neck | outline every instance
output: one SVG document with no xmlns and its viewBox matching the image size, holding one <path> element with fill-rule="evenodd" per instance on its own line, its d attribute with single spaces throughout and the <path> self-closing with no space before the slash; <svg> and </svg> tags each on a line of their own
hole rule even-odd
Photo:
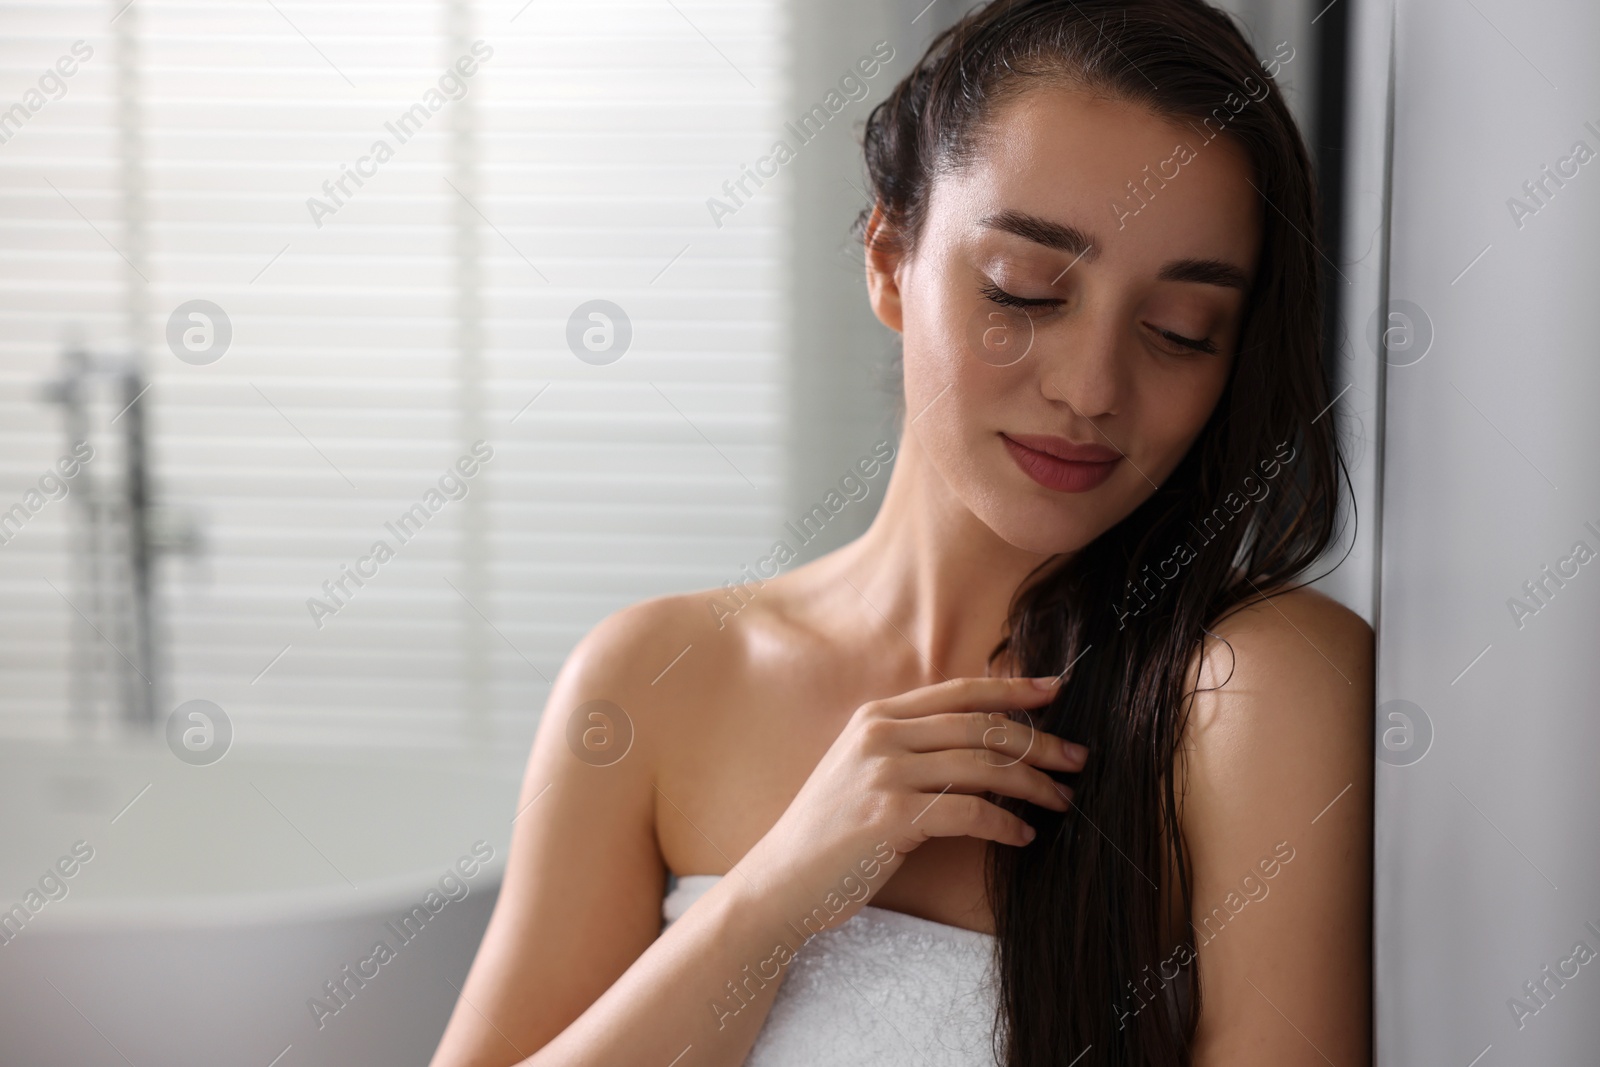
<svg viewBox="0 0 1600 1067">
<path fill-rule="evenodd" d="M 881 507 L 868 531 L 839 554 L 839 576 L 849 580 L 866 602 L 862 618 L 867 626 L 878 631 L 891 626 L 903 640 L 895 639 L 915 661 L 923 685 L 961 676 L 982 676 L 988 673 L 988 655 L 1006 632 L 1005 624 L 1013 595 L 1030 572 L 1049 557 L 1015 547 L 999 537 L 956 497 L 919 443 L 914 430 L 904 432 Z"/>
</svg>

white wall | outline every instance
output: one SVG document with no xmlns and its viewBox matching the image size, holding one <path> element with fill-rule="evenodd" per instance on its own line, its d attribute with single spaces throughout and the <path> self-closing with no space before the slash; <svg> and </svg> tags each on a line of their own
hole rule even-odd
<svg viewBox="0 0 1600 1067">
<path fill-rule="evenodd" d="M 1377 775 L 1376 931 L 1378 1052 L 1383 1065 L 1567 1065 L 1595 1062 L 1600 1033 L 1600 962 L 1583 966 L 1539 1003 L 1523 989 L 1585 944 L 1600 953 L 1600 858 L 1594 816 L 1600 805 L 1596 700 L 1600 690 L 1600 561 L 1581 566 L 1520 624 L 1509 606 L 1531 580 L 1572 553 L 1576 542 L 1600 552 L 1600 428 L 1592 409 L 1600 388 L 1593 309 L 1600 268 L 1600 162 L 1587 163 L 1519 226 L 1507 204 L 1580 141 L 1600 153 L 1600 8 L 1577 2 L 1401 0 L 1394 5 L 1392 180 L 1388 297 L 1422 309 L 1408 312 L 1424 344 L 1391 356 L 1385 377 L 1378 697 L 1380 728 L 1392 728 Z M 1374 93 L 1385 80 L 1387 3 L 1363 0 L 1361 90 Z M 1408 750 L 1398 710 L 1431 729 L 1431 748 L 1417 731 Z M 1362 121 L 1369 140 L 1382 116 L 1370 107 Z M 1512 997 L 1539 1011 L 1517 1022 Z"/>
</svg>

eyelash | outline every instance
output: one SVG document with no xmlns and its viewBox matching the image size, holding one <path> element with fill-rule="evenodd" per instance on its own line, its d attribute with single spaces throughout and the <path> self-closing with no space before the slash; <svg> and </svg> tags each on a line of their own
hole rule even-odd
<svg viewBox="0 0 1600 1067">
<path fill-rule="evenodd" d="M 1208 339 L 1193 339 L 1165 330 L 1152 327 L 1161 335 L 1176 344 L 1202 354 L 1215 355 L 1217 350 L 1215 343 Z"/>
<path fill-rule="evenodd" d="M 982 296 L 1002 306 L 1021 308 L 1058 306 L 1065 301 L 1057 298 L 1024 298 L 1001 289 L 991 282 L 980 287 L 979 291 Z M 1199 339 L 1189 338 L 1170 331 L 1152 327 L 1157 333 L 1173 343 L 1197 352 L 1207 354 L 1216 354 L 1216 345 L 1209 339 Z"/>
<path fill-rule="evenodd" d="M 1022 308 L 1035 307 L 1057 306 L 1065 302 L 1058 298 L 1024 298 L 1003 290 L 992 283 L 987 283 L 979 288 L 980 294 L 994 302 L 1003 306 Z"/>
</svg>

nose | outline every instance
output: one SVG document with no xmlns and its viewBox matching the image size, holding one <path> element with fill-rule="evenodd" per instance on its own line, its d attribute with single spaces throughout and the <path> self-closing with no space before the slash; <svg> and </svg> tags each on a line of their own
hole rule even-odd
<svg viewBox="0 0 1600 1067">
<path fill-rule="evenodd" d="M 1084 419 L 1117 414 L 1123 402 L 1127 364 L 1123 357 L 1121 332 L 1108 315 L 1094 316 L 1086 313 L 1075 322 L 1063 325 L 1058 336 L 1037 347 L 1044 349 L 1038 362 L 1041 392 L 1048 400 L 1065 406 Z"/>
</svg>

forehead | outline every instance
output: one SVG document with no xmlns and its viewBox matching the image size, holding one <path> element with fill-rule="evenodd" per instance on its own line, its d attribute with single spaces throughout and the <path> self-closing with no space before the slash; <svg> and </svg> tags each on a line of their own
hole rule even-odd
<svg viewBox="0 0 1600 1067">
<path fill-rule="evenodd" d="M 1247 152 L 1225 133 L 1206 140 L 1208 128 L 1198 122 L 1159 117 L 1141 106 L 1067 87 L 1037 87 L 1000 102 L 979 135 L 969 164 L 933 184 L 930 216 L 970 235 L 985 229 L 980 221 L 1006 211 L 1018 211 L 1076 227 L 1094 238 L 1098 250 L 1089 257 L 1136 266 L 1181 257 L 1226 259 L 1253 273 L 1259 248 L 1261 203 Z"/>
</svg>

